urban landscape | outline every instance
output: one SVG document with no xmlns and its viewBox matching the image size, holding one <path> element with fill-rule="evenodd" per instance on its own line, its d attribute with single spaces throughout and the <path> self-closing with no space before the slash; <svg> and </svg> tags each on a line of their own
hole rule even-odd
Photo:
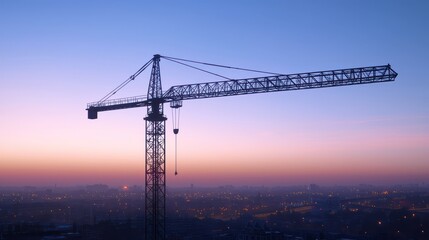
<svg viewBox="0 0 429 240">
<path fill-rule="evenodd" d="M 326 187 L 311 184 L 306 186 L 282 187 L 221 186 L 216 188 L 207 188 L 191 186 L 187 188 L 168 188 L 167 195 L 166 239 L 296 239 L 429 239 L 429 186 L 425 184 L 416 185 L 376 186 L 367 185 Z M 63 188 L 59 187 L 44 188 L 40 187 L 1 188 L 0 201 L 0 240 L 93 239 L 143 239 L 144 227 L 144 188 L 140 186 L 111 187 L 101 184 Z"/>
<path fill-rule="evenodd" d="M 371 0 L 350 1 L 332 0 L 320 1 L 248 0 L 186 1 L 26 0 L 0 0 L 0 240 L 429 240 L 429 83 L 427 74 L 429 50 L 429 1 Z"/>
</svg>

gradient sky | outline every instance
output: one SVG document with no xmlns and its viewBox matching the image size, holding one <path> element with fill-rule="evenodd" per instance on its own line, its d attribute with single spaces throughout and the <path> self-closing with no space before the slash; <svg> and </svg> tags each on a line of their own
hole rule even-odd
<svg viewBox="0 0 429 240">
<path fill-rule="evenodd" d="M 28 0 L 0 0 L 0 186 L 39 185 L 70 185 L 94 183 L 105 183 L 113 185 L 144 184 L 144 108 L 100 113 L 98 120 L 86 120 L 86 103 L 98 100 L 132 74 L 155 54 L 177 57 L 276 72 L 289 73 L 389 64 L 400 74 L 395 82 L 357 86 L 251 95 L 191 101 L 185 101 L 181 113 L 178 149 L 179 175 L 174 177 L 174 146 L 171 120 L 167 121 L 167 158 L 168 186 L 214 186 L 224 184 L 242 185 L 355 184 L 429 183 L 429 82 L 424 72 L 429 68 L 429 3 L 425 1 L 144 1 Z M 171 85 L 221 80 L 162 60 L 161 69 L 164 91 Z M 146 94 L 149 75 L 145 72 L 115 97 L 122 97 Z M 255 74 L 220 72 L 233 77 L 251 77 Z M 171 110 L 167 107 L 166 115 L 171 119 Z"/>
</svg>

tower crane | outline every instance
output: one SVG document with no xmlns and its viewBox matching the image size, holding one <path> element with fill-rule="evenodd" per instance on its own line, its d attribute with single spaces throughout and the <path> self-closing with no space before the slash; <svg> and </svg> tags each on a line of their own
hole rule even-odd
<svg viewBox="0 0 429 240">
<path fill-rule="evenodd" d="M 394 81 L 398 74 L 388 65 L 352 68 L 292 74 L 279 74 L 226 66 L 170 57 L 156 54 L 133 75 L 99 101 L 87 104 L 88 119 L 97 119 L 98 112 L 143 107 L 147 107 L 147 115 L 145 119 L 145 144 L 146 148 L 145 155 L 145 239 L 155 239 L 160 240 L 165 239 L 166 191 L 166 146 L 165 123 L 167 119 L 164 114 L 164 103 L 170 103 L 170 107 L 177 109 L 181 107 L 184 100 L 189 100 L 271 92 L 343 86 Z M 212 74 L 225 78 L 227 80 L 210 82 L 188 84 L 172 86 L 166 91 L 162 90 L 160 70 L 160 58 L 168 60 Z M 110 99 L 114 94 L 134 79 L 152 64 L 147 96 L 140 96 L 115 99 Z M 240 79 L 231 79 L 202 69 L 189 64 L 204 64 L 219 67 L 223 67 L 269 74 L 270 76 Z M 178 128 L 174 127 L 174 134 L 178 134 Z"/>
</svg>

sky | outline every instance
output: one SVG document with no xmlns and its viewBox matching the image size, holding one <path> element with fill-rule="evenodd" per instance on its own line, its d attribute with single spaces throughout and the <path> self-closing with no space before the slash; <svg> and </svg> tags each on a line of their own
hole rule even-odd
<svg viewBox="0 0 429 240">
<path fill-rule="evenodd" d="M 144 185 L 144 120 L 146 109 L 140 108 L 100 113 L 97 120 L 87 120 L 86 104 L 98 100 L 126 79 L 156 54 L 274 72 L 293 73 L 390 64 L 399 75 L 395 82 L 311 90 L 283 92 L 185 101 L 181 109 L 180 130 L 178 137 L 178 175 L 174 177 L 174 139 L 170 110 L 167 106 L 167 187 L 229 185 L 282 186 L 314 183 L 324 185 L 367 184 L 429 184 L 429 83 L 424 71 L 428 69 L 429 43 L 429 3 L 425 1 L 225 1 L 168 1 L 0 0 L 0 186 L 67 186 L 103 183 L 114 186 L 129 185 Z M 161 59 L 161 76 L 164 91 L 172 85 L 223 80 Z M 147 70 L 114 97 L 146 95 L 149 75 Z M 207 69 L 235 78 L 261 76 L 253 73 L 233 72 L 218 69 Z"/>
</svg>

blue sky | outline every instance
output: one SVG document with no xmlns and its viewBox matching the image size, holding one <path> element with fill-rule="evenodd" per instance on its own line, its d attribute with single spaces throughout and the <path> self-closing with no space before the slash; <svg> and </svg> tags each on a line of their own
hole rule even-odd
<svg viewBox="0 0 429 240">
<path fill-rule="evenodd" d="M 11 169 L 19 176 L 32 157 L 52 162 L 54 158 L 84 159 L 76 162 L 84 167 L 88 159 L 101 166 L 106 156 L 113 156 L 111 165 L 123 160 L 120 156 L 124 151 L 131 167 L 142 159 L 144 109 L 102 113 L 97 121 L 86 120 L 85 103 L 98 100 L 133 73 L 156 53 L 163 55 L 276 72 L 290 73 L 342 68 L 390 64 L 399 74 L 396 82 L 383 84 L 257 95 L 185 102 L 182 111 L 180 143 L 183 163 L 201 169 L 213 167 L 197 162 L 204 155 L 218 155 L 226 165 L 238 156 L 243 156 L 255 166 L 255 160 L 248 153 L 248 149 L 262 149 L 253 153 L 285 160 L 285 165 L 294 164 L 292 157 L 301 157 L 310 163 L 317 162 L 316 156 L 319 149 L 331 149 L 323 158 L 340 158 L 347 155 L 381 159 L 381 165 L 393 163 L 398 169 L 404 164 L 410 164 L 429 171 L 429 143 L 424 143 L 429 135 L 429 84 L 426 77 L 429 35 L 429 4 L 425 1 L 158 1 L 15 1 L 1 0 L 0 5 L 0 107 L 1 115 L 0 166 L 15 162 L 20 163 Z M 164 91 L 171 85 L 218 80 L 211 76 L 185 69 L 163 60 L 161 66 Z M 145 73 L 116 96 L 121 97 L 146 94 L 149 75 Z M 351 147 L 378 137 L 395 143 L 375 150 L 364 144 L 363 155 L 356 154 Z M 302 155 L 280 150 L 289 148 L 281 143 L 308 145 L 313 155 Z M 254 74 L 221 72 L 234 77 L 250 77 Z M 184 177 L 177 182 L 185 184 L 199 179 Z M 323 181 L 323 177 L 300 180 L 295 182 Z M 391 154 L 407 158 L 403 162 L 392 159 Z M 1 179 L 11 184 L 23 182 L 10 178 Z M 121 175 L 113 183 L 129 181 Z M 243 179 L 250 179 L 250 173 L 243 171 Z M 188 176 L 196 176 L 196 170 L 189 170 Z M 44 182 L 58 181 L 53 175 Z M 225 177 L 230 182 L 246 182 Z M 259 176 L 262 182 L 269 170 Z M 373 177 L 371 181 L 389 181 Z M 346 144 L 338 147 L 336 156 L 335 144 Z M 168 141 L 169 150 L 173 149 L 172 142 Z M 223 183 L 221 179 L 214 178 L 214 182 Z M 266 184 L 281 181 L 281 177 Z M 194 149 L 205 149 L 203 154 Z M 100 178 L 87 181 L 104 181 Z"/>
</svg>

